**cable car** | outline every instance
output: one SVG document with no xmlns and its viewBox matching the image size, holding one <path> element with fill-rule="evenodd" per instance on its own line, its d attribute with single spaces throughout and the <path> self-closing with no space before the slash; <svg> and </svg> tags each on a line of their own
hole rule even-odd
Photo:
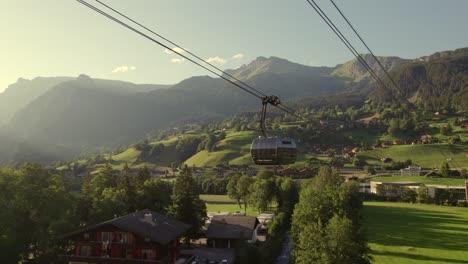
<svg viewBox="0 0 468 264">
<path fill-rule="evenodd" d="M 296 145 L 295 141 L 291 138 L 273 137 L 269 137 L 265 138 L 258 138 L 253 140 L 251 147 L 251 153 L 252 159 L 256 165 L 284 165 L 291 164 L 295 163 L 297 156 L 297 152 Z"/>
<path fill-rule="evenodd" d="M 295 141 L 291 138 L 283 137 L 268 137 L 266 129 L 265 121 L 267 109 L 267 105 L 270 104 L 277 106 L 281 103 L 277 96 L 264 96 L 262 99 L 262 111 L 260 121 L 260 128 L 263 136 L 253 140 L 251 147 L 251 157 L 255 164 L 260 165 L 286 165 L 295 163 L 297 156 L 297 150 Z"/>
</svg>

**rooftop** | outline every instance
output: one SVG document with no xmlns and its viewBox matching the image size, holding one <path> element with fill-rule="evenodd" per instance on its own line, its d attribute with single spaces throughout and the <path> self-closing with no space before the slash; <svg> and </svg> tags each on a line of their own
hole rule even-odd
<svg viewBox="0 0 468 264">
<path fill-rule="evenodd" d="M 146 209 L 144 210 L 135 212 L 122 217 L 117 218 L 94 225 L 69 233 L 63 237 L 70 237 L 84 232 L 93 230 L 106 225 L 111 225 L 123 230 L 130 232 L 143 237 L 148 237 L 152 241 L 160 244 L 165 245 L 183 235 L 191 226 L 166 215 L 163 215 Z"/>
<path fill-rule="evenodd" d="M 237 239 L 242 239 L 249 240 L 252 236 L 255 229 L 258 223 L 257 218 L 248 216 L 228 215 L 214 215 L 206 233 L 207 238 Z"/>
</svg>

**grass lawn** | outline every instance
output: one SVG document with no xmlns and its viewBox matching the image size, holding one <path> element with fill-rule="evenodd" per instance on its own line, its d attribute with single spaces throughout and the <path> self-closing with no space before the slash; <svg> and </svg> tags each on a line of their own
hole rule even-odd
<svg viewBox="0 0 468 264">
<path fill-rule="evenodd" d="M 212 152 L 209 152 L 205 150 L 199 152 L 184 162 L 189 166 L 195 165 L 198 166 L 214 166 L 228 162 L 231 164 L 239 165 L 246 164 L 253 164 L 250 157 L 250 146 L 253 139 L 257 136 L 255 131 L 242 131 L 227 134 L 226 138 L 222 140 L 216 144 L 216 150 Z"/>
<path fill-rule="evenodd" d="M 364 219 L 368 234 L 371 249 L 375 264 L 425 264 L 468 263 L 468 208 L 399 203 L 379 202 L 366 202 L 364 208 Z"/>
<path fill-rule="evenodd" d="M 231 199 L 226 195 L 211 195 L 203 194 L 199 197 L 206 202 L 207 210 L 207 212 L 229 212 L 233 213 L 238 212 L 244 213 L 244 208 L 239 208 L 239 207 L 235 201 Z M 251 207 L 247 207 L 247 215 L 252 216 L 257 216 L 258 214 L 257 210 Z"/>
<path fill-rule="evenodd" d="M 449 158 L 451 158 L 450 166 L 454 168 L 468 168 L 468 157 L 464 156 L 468 153 L 468 145 L 464 145 L 456 144 L 458 145 L 440 144 L 432 144 L 428 145 L 401 145 L 361 152 L 358 156 L 370 164 L 375 164 L 380 165 L 381 163 L 380 158 L 386 157 L 391 158 L 396 161 L 404 161 L 410 159 L 416 164 L 426 168 L 434 168 L 435 166 L 439 166 Z"/>
<path fill-rule="evenodd" d="M 464 185 L 465 179 L 440 178 L 432 178 L 421 176 L 391 176 L 387 177 L 372 177 L 371 179 L 372 181 L 385 182 L 398 182 L 409 181 L 427 184 L 442 185 L 449 185 L 453 186 Z"/>
</svg>

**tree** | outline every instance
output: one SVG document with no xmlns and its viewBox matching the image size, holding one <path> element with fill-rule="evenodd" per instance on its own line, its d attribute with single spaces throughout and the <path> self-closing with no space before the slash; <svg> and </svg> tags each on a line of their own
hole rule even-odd
<svg viewBox="0 0 468 264">
<path fill-rule="evenodd" d="M 450 167 L 448 163 L 449 162 L 445 162 L 441 165 L 440 170 L 440 172 L 441 176 L 445 177 L 449 177 L 451 173 L 450 172 Z"/>
<path fill-rule="evenodd" d="M 99 175 L 102 179 L 103 187 L 110 187 L 114 188 L 117 187 L 117 177 L 114 173 L 114 171 L 112 167 L 108 161 L 100 170 L 99 173 Z"/>
<path fill-rule="evenodd" d="M 186 242 L 188 243 L 190 237 L 195 237 L 200 229 L 200 228 L 204 226 L 206 217 L 206 204 L 199 198 L 199 194 L 196 189 L 195 181 L 191 174 L 189 167 L 185 166 L 176 180 L 174 184 L 173 195 L 173 205 L 171 209 L 172 215 L 177 219 L 191 225 Z"/>
<path fill-rule="evenodd" d="M 447 133 L 450 133 L 448 134 L 452 133 L 453 129 L 453 128 L 450 122 L 449 121 L 446 127 Z"/>
<path fill-rule="evenodd" d="M 252 181 L 250 177 L 246 175 L 244 175 L 240 177 L 237 183 L 237 191 L 238 195 L 242 198 L 240 198 L 244 206 L 244 211 L 246 214 L 247 207 L 251 189 L 250 188 L 251 183 L 252 185 Z"/>
<path fill-rule="evenodd" d="M 236 175 L 232 175 L 229 180 L 227 186 L 227 193 L 230 198 L 236 201 L 239 206 L 240 209 L 241 207 L 241 200 L 242 198 L 237 188 L 238 182 L 241 176 L 242 175 L 238 174 Z"/>
<path fill-rule="evenodd" d="M 416 192 L 417 192 L 417 199 L 418 203 L 426 203 L 428 200 L 428 192 L 427 187 L 423 184 L 421 184 L 418 188 Z"/>
<path fill-rule="evenodd" d="M 449 134 L 448 130 L 446 126 L 441 126 L 440 129 L 440 134 L 444 135 L 448 135 Z"/>
<path fill-rule="evenodd" d="M 210 134 L 206 140 L 205 146 L 205 150 L 208 152 L 212 152 L 214 149 L 216 141 L 214 135 Z"/>
<path fill-rule="evenodd" d="M 259 178 L 261 179 L 255 179 L 254 183 L 250 187 L 250 191 L 249 200 L 254 207 L 257 208 L 258 212 L 261 213 L 267 210 L 270 203 L 273 199 L 275 195 L 276 190 L 275 189 L 275 182 L 270 179 L 268 180 Z"/>
<path fill-rule="evenodd" d="M 130 167 L 129 169 L 127 162 L 124 166 L 119 184 L 119 189 L 123 190 L 124 194 L 124 201 L 126 205 L 126 211 L 129 212 L 135 211 L 137 208 L 137 190 L 134 182 L 130 173 Z"/>
<path fill-rule="evenodd" d="M 387 131 L 388 133 L 389 134 L 393 136 L 398 135 L 396 134 L 400 133 L 400 120 L 398 119 L 392 118 L 390 122 L 390 125 Z"/>
<path fill-rule="evenodd" d="M 257 179 L 267 179 L 267 180 L 272 178 L 274 177 L 274 173 L 271 171 L 265 169 L 260 171 L 259 171 L 256 176 Z"/>
<path fill-rule="evenodd" d="M 149 209 L 156 212 L 163 213 L 167 213 L 172 202 L 171 197 L 172 191 L 172 187 L 170 183 L 163 181 L 159 179 L 147 179 L 144 183 L 138 192 L 137 197 L 139 209 Z"/>
<path fill-rule="evenodd" d="M 402 188 L 400 192 L 400 197 L 403 202 L 413 203 L 416 202 L 417 195 L 416 191 L 415 191 L 410 188 L 405 188 L 407 187 L 403 188 Z"/>
<path fill-rule="evenodd" d="M 468 177 L 468 170 L 466 168 L 462 168 L 464 169 L 461 169 L 460 174 L 461 177 L 465 179 L 467 179 Z"/>
<path fill-rule="evenodd" d="M 0 211 L 0 249 L 1 247 L 0 258 L 4 263 L 17 263 L 21 259 L 25 260 L 32 256 L 37 263 L 51 263 L 58 254 L 60 237 L 69 228 L 77 224 L 71 214 L 72 210 L 64 210 L 72 207 L 72 197 L 67 193 L 61 176 L 53 174 L 45 168 L 37 164 L 25 164 L 18 171 L 8 170 L 0 170 Z"/>
<path fill-rule="evenodd" d="M 364 169 L 367 173 L 371 175 L 375 175 L 376 173 L 375 167 L 374 169 L 372 166 L 365 166 Z"/>
<path fill-rule="evenodd" d="M 145 182 L 151 178 L 149 170 L 147 166 L 146 165 L 142 168 L 140 168 L 137 174 L 136 179 L 136 184 L 138 188 L 142 186 Z"/>
<path fill-rule="evenodd" d="M 362 201 L 359 192 L 359 186 L 353 182 L 340 183 L 338 172 L 328 168 L 321 168 L 317 176 L 309 181 L 305 182 L 301 191 L 299 201 L 294 210 L 291 232 L 291 238 L 294 243 L 292 254 L 296 263 L 317 263 L 321 264 L 340 263 L 368 264 L 372 261 L 362 227 Z"/>
<path fill-rule="evenodd" d="M 286 213 L 288 218 L 293 214 L 294 207 L 297 202 L 299 198 L 299 187 L 297 183 L 290 178 L 284 178 L 278 177 L 276 182 L 277 190 L 277 203 L 280 211 Z"/>
<path fill-rule="evenodd" d="M 95 198 L 92 205 L 93 209 L 92 214 L 96 222 L 104 221 L 125 215 L 128 213 L 127 208 L 128 206 L 125 201 L 125 191 L 121 189 L 111 188 L 105 188 L 100 196 Z"/>
</svg>

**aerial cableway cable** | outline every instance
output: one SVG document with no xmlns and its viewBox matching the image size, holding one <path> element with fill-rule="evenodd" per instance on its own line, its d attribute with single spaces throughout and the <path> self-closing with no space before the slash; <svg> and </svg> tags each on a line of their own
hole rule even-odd
<svg viewBox="0 0 468 264">
<path fill-rule="evenodd" d="M 225 80 L 239 88 L 258 98 L 258 99 L 262 99 L 262 94 L 259 94 L 244 87 L 222 75 L 212 70 L 198 62 L 193 59 L 186 56 L 181 53 L 174 50 L 167 45 L 155 39 L 140 31 L 120 20 L 92 5 L 83 0 L 75 0 L 82 4 L 100 14 L 127 28 L 132 31 L 153 42 L 177 54 L 183 58 L 203 68 L 213 74 Z"/>
<path fill-rule="evenodd" d="M 367 70 L 371 75 L 381 86 L 384 90 L 390 97 L 393 100 L 399 104 L 399 100 L 395 97 L 391 91 L 385 84 L 378 76 L 365 60 L 357 51 L 354 47 L 331 20 L 314 0 L 306 0 L 310 5 L 319 15 L 326 23 L 338 37 L 353 54 L 359 61 Z"/>
<path fill-rule="evenodd" d="M 75 0 L 98 13 L 136 33 L 153 42 L 175 53 L 185 59 L 204 69 L 252 95 L 261 100 L 268 99 L 269 103 L 275 101 L 275 98 L 279 100 L 276 96 L 268 96 L 251 86 L 229 74 L 212 64 L 204 60 L 195 54 L 181 47 L 167 38 L 159 34 L 131 18 L 98 0 L 95 1 L 102 5 L 153 34 L 186 52 L 203 63 L 215 69 L 213 70 L 189 57 L 161 42 L 151 37 L 137 29 L 87 2 L 83 0 Z M 280 101 L 272 105 L 287 113 L 303 119 L 303 117 L 295 113 L 295 111 L 282 104 Z M 214 70 L 221 72 L 219 73 Z"/>
<path fill-rule="evenodd" d="M 134 19 L 133 19 L 112 7 L 98 0 L 94 0 L 103 6 L 116 13 L 123 17 L 139 26 L 155 35 L 171 44 L 185 52 L 191 55 L 201 61 L 226 75 L 245 86 L 262 95 L 263 96 L 267 96 L 267 95 L 258 90 L 233 76 L 231 74 L 227 73 L 218 67 L 209 62 L 208 62 L 195 54 L 175 43 L 167 38 L 145 26 Z"/>
<path fill-rule="evenodd" d="M 250 85 L 238 79 L 232 75 L 224 71 L 218 67 L 204 60 L 199 56 L 182 47 L 181 46 L 142 24 L 134 19 L 133 19 L 112 7 L 106 4 L 99 0 L 94 0 L 103 6 L 125 18 L 155 35 L 166 41 L 185 52 L 186 52 L 204 63 L 219 71 L 228 76 L 237 82 L 251 89 L 261 95 L 265 98 L 268 96 Z M 283 106 L 280 101 L 278 104 L 274 104 L 274 106 L 281 110 L 286 112 L 299 118 L 304 119 L 304 117 L 300 115 L 296 114 L 294 110 L 284 105 Z M 306 122 L 310 120 L 305 119 Z"/>
<path fill-rule="evenodd" d="M 360 34 L 359 34 L 355 28 L 341 10 L 333 0 L 330 0 L 331 2 L 340 14 L 350 27 L 363 44 L 367 49 L 371 55 L 393 84 L 399 93 L 400 96 L 404 95 L 403 94 L 401 89 L 396 83 L 385 68 L 371 50 Z"/>
<path fill-rule="evenodd" d="M 253 140 L 251 147 L 251 156 L 255 164 L 260 165 L 283 165 L 292 164 L 296 161 L 297 155 L 297 150 L 295 142 L 292 138 L 271 137 L 267 137 L 265 124 L 266 106 L 270 104 L 288 113 L 296 116 L 302 118 L 289 108 L 281 104 L 281 100 L 275 95 L 267 96 L 253 88 L 238 80 L 233 76 L 228 74 L 203 60 L 199 57 L 190 52 L 189 54 L 206 64 L 218 70 L 219 72 L 213 70 L 176 50 L 171 48 L 167 45 L 151 37 L 139 30 L 98 8 L 84 0 L 75 0 L 78 2 L 98 13 L 136 33 L 149 40 L 175 53 L 185 59 L 203 68 L 213 74 L 223 79 L 254 96 L 262 101 L 262 114 L 260 127 L 265 138 L 258 138 Z M 229 75 L 232 79 L 225 77 Z M 245 84 L 247 87 L 240 85 Z M 159 36 L 159 34 L 151 32 Z M 170 43 L 176 46 L 173 42 Z"/>
</svg>

